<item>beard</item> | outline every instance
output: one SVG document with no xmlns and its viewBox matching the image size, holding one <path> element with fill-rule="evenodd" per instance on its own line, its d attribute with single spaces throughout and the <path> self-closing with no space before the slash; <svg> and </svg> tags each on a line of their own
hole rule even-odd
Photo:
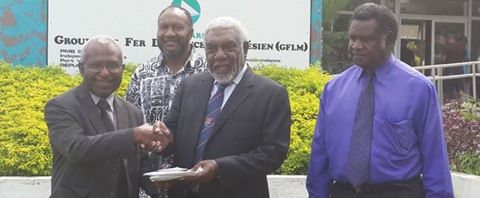
<svg viewBox="0 0 480 198">
<path fill-rule="evenodd" d="M 168 41 L 176 44 L 176 48 L 168 50 L 166 46 L 166 45 L 167 42 L 158 43 L 160 44 L 158 45 L 163 54 L 168 57 L 177 58 L 181 57 L 184 53 L 185 50 L 187 50 L 189 43 L 187 43 L 180 41 L 177 40 L 173 41 Z"/>
<path fill-rule="evenodd" d="M 209 71 L 209 72 L 214 79 L 221 85 L 224 85 L 229 84 L 238 73 L 239 69 L 238 67 L 234 67 L 230 72 L 226 73 L 218 73 L 214 71 L 210 70 Z"/>
</svg>

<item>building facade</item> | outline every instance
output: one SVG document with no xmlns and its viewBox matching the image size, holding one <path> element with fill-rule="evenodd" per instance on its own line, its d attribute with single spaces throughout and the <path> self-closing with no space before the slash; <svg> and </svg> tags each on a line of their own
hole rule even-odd
<svg viewBox="0 0 480 198">
<path fill-rule="evenodd" d="M 335 5 L 340 7 L 336 15 L 329 20 L 326 16 L 324 20 L 324 35 L 323 39 L 324 43 L 323 65 L 326 70 L 332 73 L 339 73 L 349 66 L 346 47 L 348 42 L 347 31 L 349 20 L 354 8 L 363 3 L 370 2 L 385 5 L 393 11 L 399 22 L 399 33 L 394 54 L 414 66 L 438 64 L 446 63 L 444 51 L 450 44 L 449 40 L 453 40 L 456 42 L 467 42 L 463 45 L 467 51 L 467 55 L 466 60 L 477 60 L 480 54 L 480 0 L 343 0 L 339 0 L 341 5 Z M 329 8 L 329 0 L 324 0 L 324 15 Z"/>
</svg>

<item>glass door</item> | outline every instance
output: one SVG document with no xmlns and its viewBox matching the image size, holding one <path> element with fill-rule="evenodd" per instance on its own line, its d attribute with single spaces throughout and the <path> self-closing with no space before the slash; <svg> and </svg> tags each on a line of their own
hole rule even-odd
<svg viewBox="0 0 480 198">
<path fill-rule="evenodd" d="M 411 66 L 431 65 L 431 52 L 430 48 L 431 40 L 431 21 L 427 20 L 408 19 L 404 19 L 401 23 L 400 32 L 400 59 Z"/>
<path fill-rule="evenodd" d="M 435 38 L 433 45 L 433 64 L 443 64 L 463 62 L 468 61 L 467 54 L 468 42 L 466 38 L 467 22 L 465 21 L 434 21 L 434 27 L 433 38 Z M 469 93 L 470 88 L 465 86 L 467 79 L 461 78 L 456 79 L 450 79 L 441 81 L 437 84 L 440 96 L 444 102 L 455 99 L 459 100 L 463 100 L 465 92 Z M 467 73 L 468 67 L 450 67 L 437 70 L 438 73 L 444 76 L 458 75 Z"/>
<path fill-rule="evenodd" d="M 458 62 L 463 62 L 465 57 L 466 56 L 460 57 L 456 57 L 461 55 L 461 53 L 452 53 L 453 51 L 449 49 L 462 47 L 459 45 L 463 37 L 467 38 L 465 37 L 466 28 L 466 22 L 435 22 L 434 36 L 435 40 L 434 45 L 435 45 L 434 50 L 435 55 L 433 61 L 434 64 L 440 64 Z M 467 46 L 463 46 L 463 50 L 466 49 Z"/>
</svg>

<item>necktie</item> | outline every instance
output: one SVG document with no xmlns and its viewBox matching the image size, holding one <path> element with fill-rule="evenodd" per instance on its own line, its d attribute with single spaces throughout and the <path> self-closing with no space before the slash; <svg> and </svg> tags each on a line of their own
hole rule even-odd
<svg viewBox="0 0 480 198">
<path fill-rule="evenodd" d="M 369 177 L 370 167 L 370 155 L 373 125 L 375 102 L 374 76 L 373 72 L 366 71 L 365 73 L 368 77 L 368 85 L 361 93 L 358 101 L 351 138 L 350 146 L 347 161 L 347 176 L 353 186 L 358 186 L 367 181 Z"/>
<path fill-rule="evenodd" d="M 224 99 L 224 87 L 220 85 L 216 85 L 218 88 L 214 95 L 209 99 L 206 115 L 205 117 L 197 144 L 194 160 L 194 164 L 199 161 L 203 159 L 204 151 L 207 143 L 212 134 L 214 125 L 217 118 L 220 113 L 222 104 Z"/>
<path fill-rule="evenodd" d="M 126 169 L 127 160 L 121 158 L 120 163 L 119 170 L 118 191 L 118 197 L 128 197 L 129 195 L 129 188 L 127 176 Z M 100 99 L 97 104 L 97 105 L 100 110 L 100 112 L 101 118 L 108 133 L 115 130 L 115 128 L 113 124 L 112 119 L 108 113 L 106 111 L 111 110 L 110 106 L 106 100 L 104 99 Z"/>
<path fill-rule="evenodd" d="M 100 99 L 97 104 L 97 105 L 100 110 L 100 112 L 101 118 L 103 122 L 105 127 L 106 127 L 107 131 L 114 131 L 114 126 L 112 120 L 107 112 L 108 110 L 112 110 L 110 108 L 110 106 L 105 99 Z"/>
</svg>

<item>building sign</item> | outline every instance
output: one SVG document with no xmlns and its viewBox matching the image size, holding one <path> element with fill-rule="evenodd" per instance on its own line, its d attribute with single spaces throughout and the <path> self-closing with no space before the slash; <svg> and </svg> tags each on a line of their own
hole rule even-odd
<svg viewBox="0 0 480 198">
<path fill-rule="evenodd" d="M 219 1 L 209 0 L 144 0 L 140 1 L 122 0 L 78 0 L 74 1 L 54 0 L 48 0 L 48 64 L 61 66 L 71 73 L 77 72 L 77 65 L 83 44 L 91 37 L 100 34 L 110 35 L 117 40 L 124 51 L 124 63 L 142 63 L 157 55 L 159 51 L 156 39 L 157 18 L 160 11 L 171 4 L 180 5 L 190 11 L 194 24 L 194 34 L 192 40 L 193 45 L 201 55 L 204 55 L 203 33 L 206 25 L 215 18 L 221 16 L 231 16 L 243 22 L 247 26 L 250 47 L 247 58 L 251 65 L 272 64 L 293 67 L 307 67 L 309 63 L 310 39 L 310 0 L 290 1 L 264 0 L 244 0 L 240 1 L 228 0 Z"/>
</svg>

